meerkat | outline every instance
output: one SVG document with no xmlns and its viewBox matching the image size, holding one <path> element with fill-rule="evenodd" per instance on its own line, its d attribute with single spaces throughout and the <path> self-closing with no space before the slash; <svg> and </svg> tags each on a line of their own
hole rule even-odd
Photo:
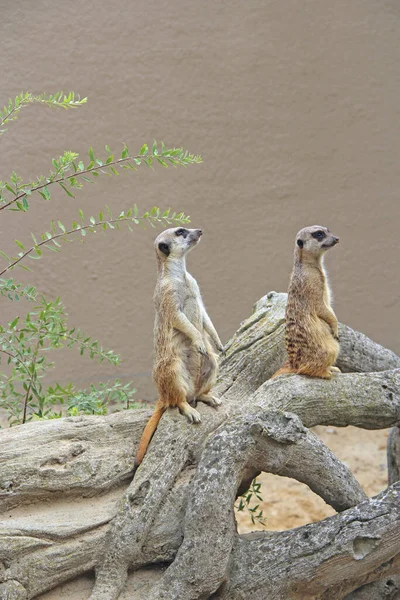
<svg viewBox="0 0 400 600">
<path fill-rule="evenodd" d="M 294 256 L 294 264 L 288 291 L 288 298 L 286 310 L 286 345 L 288 360 L 272 377 L 287 373 L 296 373 L 326 379 L 331 379 L 333 371 L 340 372 L 338 368 L 333 366 L 336 362 L 339 351 L 338 330 L 338 322 L 335 314 L 331 306 L 331 298 L 323 262 L 325 252 L 336 245 L 340 240 L 326 228 L 319 226 L 310 226 L 300 230 L 296 237 Z"/>
<path fill-rule="evenodd" d="M 155 312 L 154 335 L 154 354 L 153 377 L 159 392 L 159 397 L 153 414 L 145 427 L 136 456 L 135 468 L 141 463 L 162 415 L 168 407 L 178 407 L 179 411 L 192 423 L 199 423 L 201 419 L 200 413 L 189 403 L 197 400 L 213 406 L 219 406 L 220 400 L 210 393 L 216 381 L 219 367 L 218 356 L 213 347 L 222 352 L 223 346 L 203 303 L 197 282 L 186 270 L 186 254 L 199 243 L 202 233 L 202 229 L 171 228 L 162 232 L 155 240 L 158 274 L 154 296 Z"/>
</svg>

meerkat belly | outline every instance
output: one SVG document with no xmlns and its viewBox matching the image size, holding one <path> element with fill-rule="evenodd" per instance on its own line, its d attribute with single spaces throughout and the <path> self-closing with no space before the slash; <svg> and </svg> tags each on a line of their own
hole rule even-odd
<svg viewBox="0 0 400 600">
<path fill-rule="evenodd" d="M 326 338 L 332 338 L 332 335 L 327 324 L 316 315 L 308 313 L 293 318 L 289 313 L 286 323 L 286 341 L 288 357 L 292 365 L 297 367 L 302 363 L 309 360 L 310 357 L 314 356 L 320 347 L 326 345 Z"/>
<path fill-rule="evenodd" d="M 311 315 L 310 318 L 312 325 L 310 329 L 310 351 L 313 352 L 314 347 L 318 353 L 322 348 L 328 363 L 335 362 L 339 351 L 339 344 L 333 337 L 331 328 L 328 323 L 320 318 L 316 315 Z"/>
<path fill-rule="evenodd" d="M 201 362 L 201 356 L 198 351 L 194 346 L 192 340 L 184 333 L 174 328 L 172 336 L 172 344 L 175 350 L 180 356 L 191 372 L 193 368 L 199 370 Z M 182 311 L 193 326 L 204 335 L 202 311 L 201 306 L 197 298 L 187 294 L 182 301 Z"/>
<path fill-rule="evenodd" d="M 204 380 L 209 377 L 210 373 L 214 371 L 218 365 L 218 360 L 213 348 L 210 337 L 204 329 L 203 322 L 203 306 L 196 296 L 187 298 L 182 310 L 194 326 L 201 333 L 203 340 L 208 352 L 207 356 L 200 354 L 188 338 L 184 345 L 184 349 L 183 357 L 189 372 L 195 374 L 198 381 Z"/>
<path fill-rule="evenodd" d="M 199 331 L 203 332 L 203 318 L 202 307 L 197 297 L 193 296 L 187 296 L 183 302 L 182 311 L 188 319 Z"/>
</svg>

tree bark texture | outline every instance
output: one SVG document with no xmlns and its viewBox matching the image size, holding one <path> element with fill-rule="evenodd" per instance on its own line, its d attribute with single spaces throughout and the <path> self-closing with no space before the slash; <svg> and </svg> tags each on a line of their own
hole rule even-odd
<svg viewBox="0 0 400 600">
<path fill-rule="evenodd" d="M 95 570 L 96 576 L 90 600 L 116 600 L 123 595 L 129 571 L 141 583 L 128 597 L 133 600 L 147 596 L 149 600 L 198 600 L 207 598 L 284 600 L 317 599 L 354 600 L 395 598 L 400 588 L 400 485 L 399 481 L 400 357 L 346 326 L 340 325 L 341 350 L 337 365 L 343 370 L 329 381 L 291 375 L 268 379 L 284 363 L 284 314 L 287 295 L 272 292 L 256 303 L 253 314 L 243 323 L 227 345 L 216 392 L 223 402 L 217 409 L 199 404 L 203 423 L 191 426 L 175 409 L 165 412 L 142 464 L 132 479 L 135 452 L 144 426 L 151 412 L 147 410 L 127 411 L 103 417 L 78 417 L 34 422 L 0 432 L 0 599 L 28 600 L 78 575 Z M 234 500 L 262 470 L 304 482 L 339 513 L 323 521 L 288 531 L 237 535 L 234 513 Z M 393 428 L 388 443 L 389 489 L 369 500 L 352 474 L 309 428 L 316 425 L 353 426 L 369 429 Z"/>
</svg>

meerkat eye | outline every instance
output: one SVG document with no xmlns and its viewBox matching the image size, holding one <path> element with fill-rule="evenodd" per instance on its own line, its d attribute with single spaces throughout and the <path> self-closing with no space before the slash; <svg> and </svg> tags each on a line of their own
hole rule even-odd
<svg viewBox="0 0 400 600">
<path fill-rule="evenodd" d="M 323 237 L 326 237 L 325 233 L 323 231 L 319 230 L 319 231 L 312 233 L 312 237 L 320 241 L 321 240 L 325 238 Z"/>
<path fill-rule="evenodd" d="M 183 229 L 178 229 L 175 233 L 176 236 L 181 236 L 186 237 L 187 233 L 187 230 Z"/>
<path fill-rule="evenodd" d="M 300 239 L 297 240 L 297 245 L 301 248 L 303 248 L 304 244 L 302 240 Z"/>
</svg>

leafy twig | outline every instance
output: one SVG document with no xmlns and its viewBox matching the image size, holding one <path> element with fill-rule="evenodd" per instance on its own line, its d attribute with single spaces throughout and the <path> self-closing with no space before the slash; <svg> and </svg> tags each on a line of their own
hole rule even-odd
<svg viewBox="0 0 400 600">
<path fill-rule="evenodd" d="M 72 225 L 72 229 L 67 230 L 62 223 L 58 220 L 59 233 L 55 233 L 56 229 L 55 222 L 52 223 L 53 235 L 49 232 L 42 234 L 42 241 L 38 242 L 34 236 L 34 245 L 26 250 L 24 245 L 20 241 L 15 240 L 18 247 L 22 250 L 17 257 L 10 257 L 5 253 L 0 250 L 0 255 L 11 261 L 0 273 L 0 277 L 20 263 L 25 257 L 30 256 L 33 252 L 36 254 L 35 258 L 40 258 L 42 255 L 41 247 L 43 246 L 54 251 L 59 252 L 59 246 L 57 239 L 65 239 L 72 234 L 81 233 L 84 237 L 87 231 L 94 233 L 96 232 L 96 227 L 101 227 L 105 230 L 107 226 L 113 229 L 116 225 L 119 229 L 119 223 L 127 221 L 131 223 L 139 224 L 141 222 L 149 222 L 153 227 L 155 223 L 164 222 L 169 224 L 174 223 L 178 225 L 187 223 L 190 219 L 181 212 L 178 216 L 174 212 L 171 216 L 169 209 L 161 213 L 159 207 L 154 207 L 151 212 L 147 212 L 140 216 L 136 216 L 137 209 L 136 204 L 134 210 L 130 209 L 126 214 L 123 211 L 118 218 L 112 218 L 111 211 L 108 209 L 111 218 L 106 221 L 103 217 L 103 213 L 100 213 L 101 218 L 96 221 L 95 217 L 90 217 L 90 224 L 84 225 L 83 212 L 80 210 L 82 225 L 74 221 Z"/>
<path fill-rule="evenodd" d="M 27 285 L 23 287 L 24 286 L 11 278 L 7 280 L 0 278 L 0 295 L 4 296 L 13 301 L 19 301 L 21 297 L 26 298 L 28 301 L 33 302 L 37 300 L 37 292 L 35 287 Z"/>
<path fill-rule="evenodd" d="M 24 401 L 22 423 L 24 424 L 26 421 L 27 412 L 28 404 L 30 398 L 30 394 L 32 387 L 34 379 L 37 377 L 36 366 L 37 359 L 42 339 L 40 335 L 39 335 L 33 351 L 33 358 L 30 364 L 30 376 L 27 384 L 25 381 L 26 389 L 26 393 Z"/>
<path fill-rule="evenodd" d="M 259 508 L 260 504 L 253 505 L 253 495 L 258 501 L 263 501 L 261 493 L 261 484 L 257 481 L 256 477 L 252 482 L 248 490 L 239 498 L 239 502 L 236 508 L 238 512 L 244 511 L 246 509 L 249 513 L 252 523 L 254 524 L 257 522 L 265 526 L 266 524 L 266 519 L 263 514 L 263 510 Z"/>
<path fill-rule="evenodd" d="M 71 197 L 75 196 L 66 186 L 67 181 L 71 188 L 80 188 L 83 184 L 79 182 L 80 178 L 88 182 L 92 182 L 88 175 L 97 176 L 101 173 L 109 175 L 119 175 L 118 171 L 113 167 L 117 166 L 135 171 L 142 163 L 150 167 L 156 162 L 164 167 L 173 166 L 186 166 L 192 164 L 198 164 L 202 162 L 201 156 L 189 153 L 181 148 L 175 148 L 167 149 L 162 142 L 160 149 L 154 141 L 151 153 L 146 143 L 143 145 L 138 155 L 130 156 L 128 147 L 124 145 L 120 158 L 115 159 L 107 145 L 108 158 L 104 161 L 95 158 L 92 147 L 89 151 L 90 162 L 86 167 L 82 161 L 76 162 L 79 154 L 67 151 L 57 160 L 52 161 L 56 170 L 47 177 L 39 177 L 37 181 L 25 185 L 20 177 L 13 173 L 10 182 L 0 182 L 0 209 L 27 211 L 30 206 L 26 197 L 37 191 L 46 200 L 50 200 L 49 185 L 58 184 Z M 5 189 L 15 196 L 10 200 L 1 194 Z M 67 174 L 72 168 L 74 173 Z M 16 208 L 9 208 L 16 203 Z"/>
<path fill-rule="evenodd" d="M 29 92 L 23 92 L 14 98 L 14 100 L 10 99 L 8 104 L 0 112 L 0 128 L 4 126 L 8 121 L 12 121 L 16 119 L 20 110 L 28 104 L 37 103 L 45 104 L 48 106 L 67 109 L 76 107 L 86 103 L 87 98 L 80 99 L 80 97 L 75 98 L 74 92 L 69 92 L 66 96 L 61 90 L 52 95 L 45 94 L 35 95 Z M 0 130 L 0 135 L 7 130 Z"/>
</svg>

